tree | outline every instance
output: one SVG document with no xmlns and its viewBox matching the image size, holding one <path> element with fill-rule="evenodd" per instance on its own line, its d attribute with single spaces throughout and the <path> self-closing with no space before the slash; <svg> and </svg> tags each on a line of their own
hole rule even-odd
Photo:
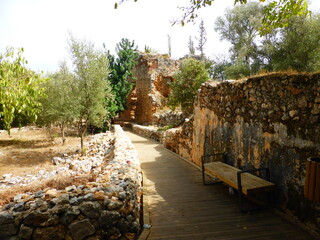
<svg viewBox="0 0 320 240">
<path fill-rule="evenodd" d="M 12 48 L 8 48 L 4 54 L 0 54 L 0 117 L 3 121 L 5 125 L 5 128 L 10 135 L 11 124 L 16 116 L 23 116 L 32 120 L 35 121 L 40 110 L 40 105 L 39 99 L 43 94 L 43 89 L 40 84 L 46 80 L 40 77 L 40 75 L 26 68 L 27 61 L 25 59 L 22 55 L 24 50 L 21 48 L 16 51 Z"/>
<path fill-rule="evenodd" d="M 199 38 L 197 38 L 198 41 L 198 45 L 197 50 L 199 50 L 201 55 L 201 58 L 204 58 L 204 46 L 207 40 L 206 36 L 207 34 L 204 26 L 204 22 L 202 19 L 201 22 L 199 26 Z"/>
<path fill-rule="evenodd" d="M 264 34 L 270 31 L 275 28 L 288 26 L 289 19 L 293 16 L 301 16 L 309 14 L 307 0 L 273 0 L 264 8 L 263 21 L 263 26 L 261 29 L 261 33 Z M 173 24 L 177 23 L 181 23 L 182 27 L 186 22 L 192 22 L 198 17 L 197 12 L 200 9 L 206 7 L 211 6 L 214 0 L 190 0 L 190 6 L 184 7 L 180 7 L 183 13 L 182 17 L 179 19 L 174 21 Z M 234 4 L 240 3 L 241 4 L 245 4 L 249 1 L 245 0 L 234 0 Z M 119 3 L 122 3 L 129 0 L 119 0 Z M 118 8 L 118 3 L 115 3 L 115 8 Z M 267 0 L 258 0 L 263 3 Z M 134 0 L 135 2 L 138 0 Z"/>
<path fill-rule="evenodd" d="M 260 4 L 252 2 L 242 6 L 237 6 L 232 9 L 227 9 L 224 17 L 219 17 L 215 23 L 215 30 L 220 33 L 221 40 L 228 40 L 232 45 L 230 51 L 231 55 L 231 59 L 233 66 L 227 71 L 230 78 L 237 78 L 249 75 L 258 72 L 262 64 L 259 53 L 260 49 L 258 45 L 259 35 L 259 30 L 262 25 L 261 21 L 263 10 Z"/>
<path fill-rule="evenodd" d="M 116 50 L 117 54 L 117 58 L 109 54 L 110 65 L 111 69 L 111 73 L 109 77 L 112 88 L 112 91 L 115 97 L 116 109 L 115 107 L 114 115 L 126 109 L 127 98 L 133 86 L 133 84 L 129 82 L 129 79 L 133 77 L 133 71 L 132 71 L 138 57 L 137 48 L 133 40 L 131 43 L 128 39 L 122 39 L 117 45 Z"/>
<path fill-rule="evenodd" d="M 191 36 L 189 36 L 188 46 L 189 52 L 189 54 L 192 55 L 190 56 L 195 55 L 195 50 L 194 43 Z"/>
<path fill-rule="evenodd" d="M 278 71 L 291 69 L 299 71 L 320 71 L 320 31 L 319 33 L 320 25 L 320 14 L 304 17 L 295 17 L 291 19 L 288 26 L 280 30 L 278 37 L 265 44 L 269 55 L 269 61 L 268 68 L 273 71 Z"/>
<path fill-rule="evenodd" d="M 90 124 L 98 127 L 101 127 L 106 120 L 108 113 L 106 107 L 106 99 L 112 99 L 113 97 L 110 85 L 107 80 L 110 72 L 109 67 L 108 54 L 100 50 L 95 50 L 92 43 L 78 40 L 71 36 L 69 42 L 70 51 L 75 71 L 74 71 L 77 82 L 76 91 L 78 98 L 78 106 L 79 110 L 78 117 L 78 131 L 81 138 L 81 149 L 84 150 L 83 146 L 84 136 Z"/>
<path fill-rule="evenodd" d="M 48 76 L 49 80 L 44 84 L 46 97 L 41 98 L 42 110 L 40 116 L 38 120 L 38 124 L 48 126 L 55 124 L 59 125 L 61 132 L 61 134 L 63 145 L 65 141 L 65 128 L 68 124 L 72 124 L 79 116 L 79 100 L 78 95 L 77 82 L 74 75 L 70 72 L 65 62 L 61 62 L 59 67 L 59 71 Z"/>
<path fill-rule="evenodd" d="M 193 108 L 194 99 L 201 84 L 209 80 L 209 75 L 204 62 L 190 58 L 188 59 L 184 59 L 181 64 L 180 70 L 174 74 L 174 81 L 170 85 L 172 90 L 169 96 L 169 104 L 173 109 L 180 105 L 183 111 L 187 113 L 191 113 Z"/>
</svg>

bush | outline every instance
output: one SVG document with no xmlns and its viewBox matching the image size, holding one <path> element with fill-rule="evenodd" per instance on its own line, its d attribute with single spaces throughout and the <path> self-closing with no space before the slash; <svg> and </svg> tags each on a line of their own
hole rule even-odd
<svg viewBox="0 0 320 240">
<path fill-rule="evenodd" d="M 171 92 L 169 96 L 169 104 L 173 109 L 180 105 L 183 112 L 186 113 L 191 113 L 193 109 L 193 105 L 195 97 L 199 88 L 200 88 L 201 84 L 209 80 L 209 74 L 207 70 L 204 62 L 190 58 L 183 60 L 181 65 L 180 70 L 174 74 L 174 81 L 170 84 L 171 88 Z"/>
</svg>

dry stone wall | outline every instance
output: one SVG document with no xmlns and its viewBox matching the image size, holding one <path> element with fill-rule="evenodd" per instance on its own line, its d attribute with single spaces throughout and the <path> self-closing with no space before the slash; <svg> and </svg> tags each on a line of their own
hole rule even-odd
<svg viewBox="0 0 320 240">
<path fill-rule="evenodd" d="M 228 157 L 228 163 L 237 167 L 248 168 L 269 167 L 271 174 L 271 181 L 275 183 L 277 187 L 275 198 L 275 203 L 283 209 L 288 209 L 302 220 L 308 220 L 315 216 L 314 204 L 303 197 L 303 190 L 305 178 L 305 166 L 307 158 L 320 155 L 320 74 L 272 74 L 268 75 L 250 78 L 242 81 L 215 83 L 207 83 L 202 86 L 195 105 L 193 126 L 192 143 L 189 149 L 190 155 L 186 157 L 200 166 L 202 155 L 213 153 L 225 152 Z M 183 148 L 180 144 L 175 151 L 181 154 Z"/>
<path fill-rule="evenodd" d="M 115 126 L 114 146 L 113 151 L 114 157 L 106 162 L 103 166 L 96 166 L 95 169 L 100 168 L 95 181 L 82 185 L 77 186 L 73 185 L 67 187 L 63 190 L 51 189 L 46 189 L 40 190 L 34 193 L 18 194 L 12 202 L 3 207 L 0 211 L 0 239 L 5 240 L 29 239 L 36 240 L 57 240 L 61 239 L 80 240 L 116 239 L 127 240 L 137 239 L 140 229 L 140 207 L 142 192 L 141 184 L 142 180 L 140 165 L 136 151 L 131 142 L 119 126 Z M 95 146 L 95 155 L 101 157 L 110 156 L 110 148 L 101 147 L 105 144 L 97 142 Z"/>
</svg>

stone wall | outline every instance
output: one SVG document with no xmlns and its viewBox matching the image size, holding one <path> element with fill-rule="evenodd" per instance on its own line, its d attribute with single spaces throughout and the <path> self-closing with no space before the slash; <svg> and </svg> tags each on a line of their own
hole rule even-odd
<svg viewBox="0 0 320 240">
<path fill-rule="evenodd" d="M 128 107 L 129 109 L 120 114 L 120 121 L 133 121 L 142 124 L 153 124 L 153 116 L 157 111 L 161 109 L 170 92 L 169 84 L 173 79 L 173 75 L 179 66 L 179 61 L 173 60 L 167 55 L 158 55 L 141 53 L 138 62 L 133 71 L 134 73 L 134 80 L 131 81 L 135 84 L 134 93 L 129 94 Z"/>
<path fill-rule="evenodd" d="M 30 192 L 16 195 L 12 202 L 3 207 L 0 211 L 0 239 L 4 240 L 29 239 L 50 240 L 68 239 L 79 240 L 86 239 L 90 240 L 107 239 L 125 239 L 129 240 L 137 239 L 140 229 L 140 201 L 142 194 L 141 182 L 142 178 L 139 162 L 136 151 L 131 142 L 119 126 L 115 126 L 115 137 L 113 157 L 106 162 L 97 174 L 96 180 L 82 185 L 74 185 L 66 187 L 64 190 L 60 190 L 49 188 L 40 190 L 34 193 Z M 110 150 L 103 147 L 103 142 L 97 143 L 100 147 L 93 153 L 97 156 L 110 156 Z"/>
<path fill-rule="evenodd" d="M 237 167 L 245 168 L 260 167 L 269 167 L 271 174 L 271 181 L 275 183 L 277 187 L 275 198 L 275 203 L 283 209 L 288 209 L 302 220 L 310 219 L 314 214 L 314 205 L 303 197 L 303 190 L 305 178 L 305 166 L 307 158 L 320 155 L 320 74 L 270 74 L 270 75 L 255 77 L 235 82 L 207 83 L 202 86 L 195 105 L 194 112 L 193 131 L 191 153 L 187 158 L 200 165 L 202 155 L 211 153 L 226 152 L 228 157 L 228 163 Z M 176 151 L 180 153 L 180 145 Z"/>
</svg>

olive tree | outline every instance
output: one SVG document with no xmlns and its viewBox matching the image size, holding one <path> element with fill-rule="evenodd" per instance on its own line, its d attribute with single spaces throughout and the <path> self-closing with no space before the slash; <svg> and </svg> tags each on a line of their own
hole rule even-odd
<svg viewBox="0 0 320 240">
<path fill-rule="evenodd" d="M 113 97 L 108 79 L 110 71 L 109 68 L 108 54 L 101 50 L 96 50 L 93 44 L 89 42 L 79 40 L 71 36 L 69 40 L 69 46 L 73 64 L 75 77 L 77 82 L 75 91 L 78 97 L 77 103 L 78 113 L 77 126 L 78 124 L 78 131 L 81 138 L 81 149 L 84 150 L 83 145 L 84 137 L 89 125 L 100 127 L 104 124 L 107 119 L 108 114 L 106 106 L 106 99 L 112 99 Z"/>
<path fill-rule="evenodd" d="M 79 102 L 77 84 L 75 76 L 69 70 L 67 66 L 66 62 L 61 62 L 59 68 L 60 69 L 56 72 L 48 75 L 48 81 L 44 84 L 46 97 L 41 98 L 42 109 L 38 120 L 38 124 L 43 125 L 50 127 L 52 124 L 60 126 L 62 141 L 64 144 L 65 140 L 65 128 L 68 124 L 72 124 L 78 118 L 79 114 Z"/>
</svg>

